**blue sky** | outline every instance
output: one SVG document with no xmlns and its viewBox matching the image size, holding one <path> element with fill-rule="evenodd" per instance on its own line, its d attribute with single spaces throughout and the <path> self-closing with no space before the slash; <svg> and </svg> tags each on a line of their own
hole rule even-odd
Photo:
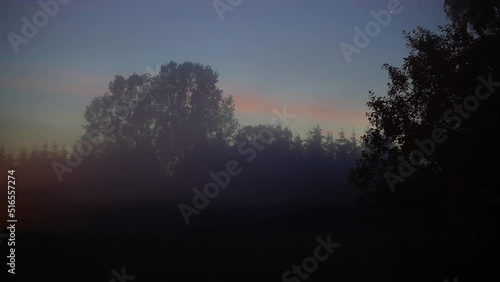
<svg viewBox="0 0 500 282">
<path fill-rule="evenodd" d="M 24 146 L 29 147 L 56 139 L 59 144 L 70 144 L 81 132 L 84 110 L 93 97 L 103 94 L 115 74 L 145 73 L 148 66 L 152 68 L 172 60 L 178 62 L 191 61 L 209 65 L 220 74 L 219 87 L 235 98 L 237 116 L 241 124 L 267 123 L 273 114 L 272 109 L 287 106 L 289 112 L 299 116 L 289 124 L 292 130 L 304 135 L 310 125 L 319 124 L 325 131 L 336 132 L 342 128 L 350 132 L 354 126 L 360 136 L 368 124 L 364 116 L 369 89 L 381 95 L 386 93 L 387 75 L 380 65 L 387 63 L 399 66 L 408 52 L 402 34 L 402 30 L 410 30 L 420 25 L 434 30 L 446 22 L 443 10 L 443 1 L 419 0 L 401 0 L 402 13 L 392 15 L 391 20 L 360 54 L 353 55 L 351 64 L 347 62 L 339 46 L 342 41 L 352 44 L 355 35 L 354 26 L 363 27 L 373 19 L 369 11 L 387 9 L 388 0 L 245 0 L 231 11 L 225 12 L 221 21 L 213 5 L 213 0 L 108 0 L 70 1 L 59 9 L 27 44 L 19 44 L 19 53 L 15 53 L 7 35 L 12 32 L 22 36 L 22 16 L 32 20 L 34 14 L 42 9 L 35 1 L 20 0 L 7 2 L 1 12 L 0 70 L 0 141 L 15 151 Z"/>
</svg>

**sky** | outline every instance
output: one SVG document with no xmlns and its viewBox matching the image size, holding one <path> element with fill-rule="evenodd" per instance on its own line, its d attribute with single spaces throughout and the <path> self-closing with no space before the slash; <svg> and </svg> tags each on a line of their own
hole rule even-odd
<svg viewBox="0 0 500 282">
<path fill-rule="evenodd" d="M 0 19 L 0 143 L 13 151 L 55 141 L 60 145 L 70 145 L 81 135 L 84 122 L 83 113 L 93 97 L 102 95 L 115 75 L 127 76 L 133 73 L 145 73 L 171 61 L 180 63 L 188 61 L 209 65 L 220 74 L 218 87 L 234 98 L 237 118 L 242 125 L 269 123 L 275 109 L 296 115 L 288 127 L 303 137 L 310 126 L 319 124 L 324 131 L 336 134 L 343 128 L 348 134 L 354 129 L 359 137 L 369 125 L 365 115 L 369 90 L 383 96 L 387 92 L 388 75 L 381 67 L 385 62 L 399 67 L 408 53 L 402 33 L 420 26 L 434 30 L 440 25 L 446 24 L 442 0 L 401 0 L 385 27 L 381 25 L 379 33 L 370 38 L 370 42 L 347 62 L 339 44 L 344 42 L 354 46 L 355 26 L 365 31 L 365 26 L 374 19 L 370 12 L 388 10 L 388 4 L 393 0 L 112 0 L 44 0 L 40 3 L 58 3 L 44 22 L 43 9 L 37 1 L 19 0 L 3 0 Z M 31 24 L 39 24 L 36 33 L 24 27 L 23 17 Z M 223 12 L 215 7 L 230 7 Z"/>
</svg>

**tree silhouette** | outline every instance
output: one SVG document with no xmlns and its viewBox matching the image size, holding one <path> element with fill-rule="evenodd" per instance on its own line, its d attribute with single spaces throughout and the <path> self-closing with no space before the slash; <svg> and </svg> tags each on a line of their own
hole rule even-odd
<svg viewBox="0 0 500 282">
<path fill-rule="evenodd" d="M 205 143 L 209 144 L 218 142 L 227 143 L 231 142 L 238 123 L 234 117 L 234 104 L 231 96 L 227 97 L 222 96 L 222 91 L 216 85 L 218 81 L 218 74 L 209 67 L 189 62 L 181 64 L 171 62 L 162 66 L 159 74 L 155 75 L 146 74 L 142 75 L 134 74 L 127 78 L 116 76 L 109 86 L 109 91 L 102 96 L 95 98 L 87 108 L 85 115 L 87 123 L 84 127 L 86 131 L 85 137 L 89 136 L 92 142 L 118 150 L 146 150 L 158 158 L 164 168 L 171 172 L 177 162 L 185 152 L 192 149 L 196 146 Z"/>
<path fill-rule="evenodd" d="M 28 161 L 29 159 L 27 149 L 23 148 L 23 150 L 22 148 L 19 154 L 18 161 L 19 166 L 20 165 L 25 165 Z"/>
<path fill-rule="evenodd" d="M 307 139 L 306 137 L 304 152 L 307 157 L 316 158 L 320 157 L 324 155 L 324 152 L 323 141 L 325 137 L 322 135 L 322 131 L 319 125 L 315 125 L 312 129 L 309 129 Z"/>
<path fill-rule="evenodd" d="M 498 113 L 499 101 L 497 93 L 500 85 L 498 43 L 499 35 L 498 6 L 497 1 L 446 1 L 446 10 L 452 21 L 450 25 L 440 28 L 437 33 L 419 27 L 411 32 L 404 32 L 409 52 L 401 67 L 383 65 L 389 76 L 387 96 L 378 96 L 370 91 L 367 114 L 371 127 L 362 138 L 363 150 L 355 168 L 349 172 L 349 180 L 362 191 L 366 205 L 375 223 L 394 235 L 393 242 L 396 246 L 405 246 L 400 255 L 411 253 L 413 257 L 427 257 L 439 270 L 445 260 L 449 263 L 461 260 L 467 256 L 481 259 L 494 252 L 492 246 L 499 247 L 493 238 L 498 235 L 498 229 L 492 231 L 491 226 L 498 225 L 498 209 L 492 208 L 492 203 L 499 204 L 498 190 L 499 182 L 495 172 L 500 155 L 497 148 L 496 126 L 500 122 Z M 428 246 L 434 256 L 422 251 L 421 245 Z M 467 245 L 458 251 L 456 247 Z M 414 245 L 419 240 L 420 246 Z"/>
<path fill-rule="evenodd" d="M 468 96 L 475 95 L 478 85 L 484 80 L 496 80 L 493 75 L 498 68 L 498 55 L 484 40 L 490 36 L 476 38 L 469 32 L 455 25 L 451 25 L 441 29 L 442 34 L 437 34 L 421 28 L 405 34 L 411 54 L 405 58 L 401 68 L 386 65 L 382 67 L 388 71 L 390 79 L 388 96 L 380 96 L 370 93 L 368 118 L 373 128 L 362 138 L 367 148 L 358 164 L 358 168 L 352 172 L 350 179 L 362 186 L 371 180 L 380 179 L 380 171 L 396 170 L 399 163 L 398 155 L 408 158 L 414 150 L 421 150 L 423 140 L 431 138 L 434 131 L 452 141 L 446 141 L 446 147 L 441 147 L 424 157 L 417 174 L 425 170 L 441 170 L 446 167 L 458 167 L 468 163 L 477 152 L 463 151 L 462 147 L 477 145 L 477 148 L 485 148 L 485 144 L 494 140 L 489 129 L 484 124 L 498 122 L 498 117 L 494 110 L 494 106 L 499 100 L 495 97 L 480 105 L 481 110 L 474 114 L 475 118 L 467 119 L 471 115 L 462 108 L 471 108 L 463 103 Z M 479 158 L 493 155 L 486 153 Z M 485 93 L 493 89 L 485 89 Z"/>
<path fill-rule="evenodd" d="M 500 25 L 500 2 L 496 0 L 445 0 L 445 11 L 448 17 L 457 25 L 463 27 L 471 27 L 476 32 L 481 35 L 498 33 L 498 29 Z"/>
</svg>

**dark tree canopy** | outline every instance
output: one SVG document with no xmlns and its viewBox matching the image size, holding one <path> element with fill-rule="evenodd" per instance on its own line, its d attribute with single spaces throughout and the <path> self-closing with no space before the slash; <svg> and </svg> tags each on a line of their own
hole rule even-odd
<svg viewBox="0 0 500 282">
<path fill-rule="evenodd" d="M 218 79 L 218 74 L 209 67 L 195 63 L 187 62 L 180 64 L 171 62 L 162 66 L 159 74 L 155 75 L 146 74 L 140 75 L 134 74 L 126 78 L 117 75 L 109 86 L 109 91 L 102 96 L 95 98 L 87 108 L 85 115 L 87 136 L 92 136 L 93 141 L 111 148 L 122 150 L 145 150 L 158 157 L 164 168 L 171 170 L 178 159 L 182 157 L 185 152 L 203 143 L 230 143 L 237 127 L 237 122 L 234 116 L 234 105 L 232 97 L 224 97 L 221 90 L 216 86 Z M 96 129 L 106 133 L 97 135 L 89 133 Z"/>
<path fill-rule="evenodd" d="M 377 183 L 384 185 L 385 180 L 380 177 L 387 170 L 397 171 L 400 157 L 407 157 L 415 150 L 421 149 L 415 142 L 431 138 L 434 130 L 443 129 L 449 140 L 441 147 L 425 158 L 425 162 L 419 167 L 417 174 L 426 170 L 463 169 L 474 159 L 479 163 L 495 155 L 487 152 L 494 144 L 490 142 L 495 140 L 490 129 L 484 124 L 498 124 L 498 116 L 496 110 L 498 99 L 494 95 L 486 101 L 480 101 L 479 110 L 469 113 L 463 108 L 469 108 L 464 101 L 472 102 L 467 97 L 476 95 L 478 87 L 485 81 L 493 81 L 489 86 L 483 85 L 481 91 L 486 96 L 488 91 L 494 92 L 493 86 L 499 79 L 498 33 L 479 36 L 457 24 L 453 24 L 442 28 L 438 34 L 421 28 L 405 34 L 410 52 L 401 67 L 386 65 L 382 66 L 388 71 L 390 81 L 387 96 L 380 96 L 370 93 L 370 99 L 367 105 L 371 111 L 367 115 L 372 127 L 363 138 L 366 147 L 356 169 L 351 173 L 351 181 L 363 188 Z M 467 146 L 476 146 L 477 151 L 463 150 Z"/>
<path fill-rule="evenodd" d="M 399 234 L 393 244 L 407 246 L 404 253 L 419 254 L 421 248 L 412 244 L 419 240 L 440 257 L 455 260 L 466 253 L 471 254 L 483 244 L 489 248 L 495 244 L 492 238 L 498 238 L 498 232 L 483 227 L 477 223 L 487 221 L 489 225 L 498 222 L 498 208 L 493 207 L 495 200 L 498 207 L 498 190 L 500 186 L 496 172 L 500 154 L 498 150 L 497 126 L 500 122 L 498 112 L 499 104 L 500 74 L 498 1 L 446 1 L 446 9 L 452 23 L 434 32 L 419 27 L 411 32 L 404 32 L 409 52 L 401 67 L 383 65 L 389 76 L 388 91 L 383 97 L 370 91 L 367 114 L 371 127 L 362 138 L 363 148 L 355 169 L 350 171 L 349 180 L 363 192 L 363 200 L 376 224 L 383 223 L 392 234 Z M 468 245 L 457 253 L 456 246 Z M 490 251 L 483 249 L 483 256 Z M 419 230 L 422 234 L 416 235 L 415 230 Z"/>
<path fill-rule="evenodd" d="M 500 25 L 500 2 L 497 0 L 445 0 L 445 11 L 448 17 L 456 24 L 462 27 L 470 27 L 478 33 L 482 35 L 487 34 L 493 34 L 498 33 Z"/>
</svg>

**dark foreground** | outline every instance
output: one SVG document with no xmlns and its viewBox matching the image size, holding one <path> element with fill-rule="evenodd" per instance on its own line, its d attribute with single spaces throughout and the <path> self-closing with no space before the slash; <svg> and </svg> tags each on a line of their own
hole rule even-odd
<svg viewBox="0 0 500 282">
<path fill-rule="evenodd" d="M 112 271 L 129 275 L 128 281 L 301 281 L 294 273 L 286 277 L 290 280 L 282 280 L 283 273 L 294 265 L 301 265 L 305 258 L 313 256 L 319 237 L 326 241 L 329 235 L 331 242 L 341 244 L 305 278 L 309 281 L 442 281 L 446 278 L 451 282 L 456 275 L 462 281 L 482 281 L 484 277 L 495 277 L 498 245 L 493 244 L 499 239 L 488 238 L 489 245 L 474 247 L 463 245 L 464 251 L 461 255 L 443 253 L 426 244 L 434 235 L 431 230 L 406 230 L 394 235 L 374 228 L 367 224 L 361 208 L 353 206 L 328 207 L 322 204 L 292 203 L 270 206 L 218 204 L 216 200 L 198 215 L 193 217 L 190 226 L 185 224 L 175 205 L 162 203 L 160 197 L 156 200 L 118 200 L 114 203 L 96 199 L 95 203 L 83 209 L 80 203 L 68 201 L 61 192 L 44 206 L 27 206 L 30 200 L 40 199 L 36 192 L 20 193 L 18 199 L 26 199 L 19 209 L 26 211 L 19 214 L 20 220 L 17 228 L 16 277 L 19 281 L 120 281 Z M 2 254 L 8 253 L 6 244 L 1 244 Z M 5 255 L 1 263 L 5 266 Z M 346 196 L 346 202 L 353 199 Z"/>
</svg>

